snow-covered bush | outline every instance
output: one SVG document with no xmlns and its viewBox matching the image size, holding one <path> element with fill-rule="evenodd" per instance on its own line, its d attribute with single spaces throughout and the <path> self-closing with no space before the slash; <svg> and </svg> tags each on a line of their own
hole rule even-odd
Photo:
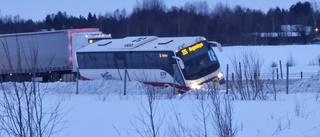
<svg viewBox="0 0 320 137">
<path fill-rule="evenodd" d="M 263 62 L 259 55 L 254 53 L 255 52 L 243 52 L 241 56 L 232 58 L 232 63 L 234 70 L 235 74 L 231 81 L 230 87 L 226 88 L 231 88 L 232 87 L 231 91 L 237 95 L 242 100 L 248 100 L 265 99 L 265 94 L 263 90 L 265 82 L 262 78 L 261 74 L 261 70 Z"/>
</svg>

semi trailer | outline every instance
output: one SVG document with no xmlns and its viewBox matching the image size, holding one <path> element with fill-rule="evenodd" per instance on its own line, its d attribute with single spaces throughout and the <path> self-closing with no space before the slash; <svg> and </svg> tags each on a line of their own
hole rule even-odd
<svg viewBox="0 0 320 137">
<path fill-rule="evenodd" d="M 97 28 L 85 28 L 81 29 L 76 29 L 58 30 L 11 34 L 0 34 L 0 82 L 13 81 L 31 81 L 31 80 L 47 82 L 48 81 L 69 81 L 74 80 L 77 73 L 75 54 L 77 49 L 86 46 L 99 40 L 112 38 L 111 36 L 103 33 Z"/>
</svg>

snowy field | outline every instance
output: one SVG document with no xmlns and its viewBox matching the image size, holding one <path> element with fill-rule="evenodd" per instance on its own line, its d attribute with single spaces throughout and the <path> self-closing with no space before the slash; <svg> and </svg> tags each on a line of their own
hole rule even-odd
<svg viewBox="0 0 320 137">
<path fill-rule="evenodd" d="M 135 137 L 141 137 L 138 133 L 137 128 L 142 131 L 146 128 L 140 120 L 143 118 L 148 122 L 148 116 L 144 109 L 148 107 L 147 102 L 147 97 L 143 91 L 143 86 L 137 82 L 130 82 L 127 86 L 127 95 L 123 96 L 123 81 L 115 81 L 97 80 L 95 81 L 81 81 L 79 87 L 79 95 L 75 94 L 76 83 L 61 83 L 41 84 L 46 90 L 51 91 L 47 95 L 51 103 L 57 97 L 62 100 L 63 110 L 66 114 L 64 118 L 66 121 L 63 131 L 52 136 L 57 137 L 65 136 L 72 137 L 103 137 L 107 136 L 114 137 L 124 137 L 128 136 Z M 320 115 L 320 84 L 319 74 L 311 79 L 304 79 L 297 82 L 290 87 L 290 94 L 286 95 L 284 90 L 279 91 L 276 102 L 271 98 L 267 100 L 253 100 L 249 101 L 237 100 L 232 101 L 234 109 L 233 116 L 234 127 L 238 130 L 236 137 L 269 137 L 273 136 L 278 137 L 320 137 L 320 125 L 319 121 Z M 198 108 L 201 104 L 201 100 L 197 99 L 195 94 L 189 93 L 182 97 L 178 96 L 173 99 L 169 99 L 163 96 L 156 100 L 157 105 L 155 115 L 156 127 L 160 128 L 159 136 L 177 136 L 172 130 L 179 130 L 177 122 L 183 127 L 187 130 L 180 130 L 180 136 L 196 136 L 194 132 L 203 132 L 203 129 L 196 129 L 202 126 L 197 117 L 201 112 Z M 209 136 L 215 136 L 215 130 L 213 126 L 212 119 L 208 119 L 208 132 Z M 210 99 L 206 99 L 206 103 L 210 104 Z M 150 136 L 150 134 L 143 134 L 143 136 Z M 179 117 L 178 121 L 175 116 Z M 218 93 L 221 95 L 225 93 Z"/>
<path fill-rule="evenodd" d="M 273 94 L 268 94 L 266 100 L 241 100 L 239 99 L 231 100 L 232 112 L 232 127 L 237 131 L 235 136 L 240 137 L 320 137 L 320 76 L 318 60 L 320 57 L 320 45 L 311 45 L 309 46 L 284 46 L 266 47 L 262 46 L 256 47 L 226 47 L 222 53 L 217 53 L 222 65 L 231 64 L 230 58 L 240 56 L 245 52 L 252 52 L 257 53 L 264 63 L 262 70 L 266 72 L 271 68 L 272 62 L 277 62 L 282 59 L 285 63 L 291 55 L 295 63 L 293 67 L 297 72 L 302 71 L 313 72 L 313 76 L 297 81 L 289 87 L 289 95 L 285 94 L 285 86 L 281 85 L 277 85 L 277 97 L 275 101 Z M 149 120 L 148 96 L 146 94 L 146 86 L 138 82 L 133 81 L 127 83 L 126 91 L 127 95 L 124 95 L 124 82 L 113 80 L 96 80 L 92 81 L 79 81 L 78 93 L 76 96 L 76 82 L 67 83 L 63 82 L 47 83 L 40 83 L 39 85 L 42 92 L 47 92 L 44 102 L 44 107 L 49 107 L 61 101 L 61 111 L 64 115 L 63 120 L 64 122 L 62 131 L 52 135 L 54 137 L 147 137 L 151 136 L 147 129 L 151 128 Z M 207 133 L 209 137 L 215 137 L 217 132 L 212 111 L 212 99 L 204 93 L 207 98 L 199 99 L 199 95 L 192 91 L 182 96 L 177 95 L 172 97 L 165 94 L 157 94 L 154 104 L 154 121 L 155 129 L 159 129 L 157 136 L 166 137 L 185 137 L 194 136 L 198 137 L 206 136 L 202 133 Z M 4 83 L 5 90 L 10 90 L 10 83 Z M 226 93 L 218 92 L 217 97 L 223 97 Z M 167 89 L 163 89 L 162 93 L 166 93 Z M 207 123 L 203 125 L 204 117 Z M 57 126 L 62 128 L 62 123 Z M 202 105 L 205 109 L 200 109 Z"/>
<path fill-rule="evenodd" d="M 280 60 L 281 62 L 282 70 L 285 75 L 286 71 L 286 63 L 292 63 L 292 67 L 289 67 L 289 71 L 290 75 L 294 78 L 299 78 L 301 71 L 307 77 L 311 77 L 311 74 L 316 74 L 320 68 L 320 45 L 287 45 L 283 46 L 241 46 L 223 47 L 223 52 L 215 51 L 218 57 L 222 68 L 225 72 L 227 63 L 230 68 L 230 72 L 232 72 L 235 64 L 231 61 L 235 59 L 239 62 L 243 63 L 243 59 L 245 55 L 253 56 L 259 60 L 262 66 L 261 71 L 262 73 L 267 74 L 271 72 L 274 68 L 278 68 L 280 74 Z M 273 64 L 276 67 L 272 67 Z"/>
</svg>

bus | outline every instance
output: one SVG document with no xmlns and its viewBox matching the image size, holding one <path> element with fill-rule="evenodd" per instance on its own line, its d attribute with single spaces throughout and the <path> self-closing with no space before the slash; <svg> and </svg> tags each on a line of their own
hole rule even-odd
<svg viewBox="0 0 320 137">
<path fill-rule="evenodd" d="M 81 78 L 86 80 L 101 79 L 101 78 L 111 80 L 111 79 L 118 80 L 134 80 L 155 86 L 172 87 L 176 88 L 184 92 L 192 89 L 201 87 L 202 84 L 208 82 L 213 82 L 222 83 L 224 80 L 220 65 L 214 49 L 216 46 L 222 52 L 221 44 L 213 41 L 209 41 L 205 38 L 201 36 L 183 37 L 167 37 L 145 36 L 132 36 L 119 39 L 109 39 L 101 40 L 77 50 L 76 57 Z"/>
</svg>

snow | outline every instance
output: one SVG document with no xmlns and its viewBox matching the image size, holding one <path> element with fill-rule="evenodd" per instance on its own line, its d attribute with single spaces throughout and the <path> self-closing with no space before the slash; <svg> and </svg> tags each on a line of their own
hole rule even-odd
<svg viewBox="0 0 320 137">
<path fill-rule="evenodd" d="M 289 73 L 293 75 L 297 75 L 299 76 L 301 72 L 305 73 L 308 77 L 312 76 L 309 74 L 316 74 L 320 69 L 320 45 L 282 45 L 280 46 L 277 45 L 273 46 L 241 46 L 223 47 L 224 52 L 219 52 L 216 49 L 216 53 L 223 69 L 226 70 L 226 65 L 228 64 L 232 73 L 234 66 L 232 60 L 236 58 L 240 61 L 242 61 L 244 55 L 252 55 L 260 60 L 262 65 L 262 73 L 270 73 L 273 68 L 271 67 L 273 63 L 275 63 L 280 72 L 280 62 L 281 60 L 283 74 L 286 72 L 286 63 L 291 61 L 293 64 L 293 66 L 289 68 Z"/>
<path fill-rule="evenodd" d="M 242 46 L 228 47 L 224 47 L 224 52 L 217 53 L 219 59 L 222 65 L 231 64 L 230 58 L 241 56 L 243 52 L 254 51 L 264 62 L 262 70 L 267 73 L 271 67 L 271 63 L 281 60 L 285 63 L 291 54 L 294 60 L 295 64 L 292 71 L 304 71 L 313 72 L 312 76 L 296 81 L 294 84 L 290 85 L 289 94 L 285 94 L 285 89 L 283 85 L 279 85 L 279 90 L 276 101 L 272 99 L 262 100 L 233 100 L 233 124 L 237 131 L 236 137 L 268 137 L 272 136 L 279 137 L 320 137 L 320 99 L 316 100 L 320 93 L 320 68 L 316 61 L 320 54 L 320 45 L 293 45 L 291 46 L 252 46 L 246 47 Z M 120 137 L 129 136 L 134 137 L 141 136 L 136 132 L 147 128 L 139 120 L 143 119 L 148 121 L 148 116 L 144 109 L 147 107 L 147 103 L 146 86 L 136 81 L 126 82 L 127 95 L 124 95 L 124 81 L 110 80 L 95 80 L 91 81 L 79 81 L 78 95 L 76 92 L 76 82 L 69 82 L 39 83 L 43 92 L 47 91 L 45 104 L 49 107 L 54 101 L 61 101 L 63 110 L 65 123 L 64 129 L 52 137 L 59 137 L 63 136 L 74 137 Z M 156 99 L 155 123 L 157 128 L 162 120 L 163 122 L 160 127 L 160 136 L 173 136 L 172 130 L 179 127 L 177 125 L 176 115 L 180 119 L 181 125 L 187 130 L 183 132 L 195 131 L 200 125 L 194 114 L 199 114 L 198 110 L 201 100 L 197 99 L 195 93 L 191 92 L 181 96 L 177 96 L 172 99 L 168 98 L 165 94 Z M 209 119 L 208 130 L 209 136 L 216 136 L 211 119 Z M 9 83 L 4 83 L 7 90 L 10 89 Z M 206 99 L 206 103 L 210 103 L 211 99 Z M 223 95 L 226 93 L 222 92 L 218 95 Z M 311 60 L 316 63 L 311 64 Z"/>
</svg>

